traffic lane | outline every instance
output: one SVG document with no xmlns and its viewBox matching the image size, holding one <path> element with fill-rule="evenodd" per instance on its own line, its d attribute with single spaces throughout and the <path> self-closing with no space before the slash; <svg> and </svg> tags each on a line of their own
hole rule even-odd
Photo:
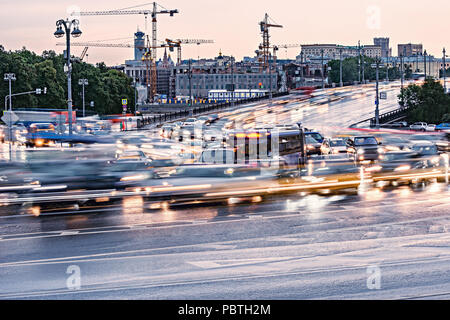
<svg viewBox="0 0 450 320">
<path fill-rule="evenodd" d="M 429 284 L 448 272 L 450 256 L 448 245 L 450 237 L 445 228 L 450 225 L 448 201 L 437 207 L 424 206 L 420 209 L 424 219 L 397 221 L 380 220 L 347 225 L 341 222 L 338 228 L 317 225 L 307 231 L 296 223 L 298 219 L 282 219 L 291 226 L 280 226 L 283 233 L 275 234 L 266 231 L 277 229 L 279 221 L 256 220 L 241 224 L 242 231 L 236 230 L 236 224 L 228 225 L 225 231 L 228 236 L 224 241 L 211 240 L 200 244 L 175 247 L 125 251 L 107 254 L 94 254 L 82 256 L 71 256 L 61 260 L 56 259 L 0 264 L 1 298 L 41 297 L 54 298 L 56 289 L 61 298 L 121 298 L 125 293 L 127 298 L 214 299 L 238 299 L 251 293 L 256 299 L 297 298 L 321 298 L 368 293 L 364 286 L 367 279 L 366 266 L 378 265 L 387 272 L 382 284 L 393 282 L 384 288 L 412 288 L 412 292 L 401 292 L 411 294 L 417 286 L 421 286 L 425 275 L 434 274 L 437 278 L 429 277 Z M 66 289 L 66 270 L 69 265 L 78 265 L 83 274 L 81 290 L 77 293 Z M 223 228 L 217 228 L 212 224 L 196 225 L 190 232 L 183 228 L 184 237 L 224 232 Z M 417 204 L 410 204 L 407 208 L 391 207 L 384 209 L 384 215 L 398 216 L 417 208 Z M 244 231 L 246 237 L 234 241 L 229 238 Z M 379 208 L 361 209 L 374 216 Z M 424 271 L 411 282 L 411 272 Z M 79 241 L 75 235 L 73 240 L 59 239 L 67 244 Z M 351 210 L 343 210 L 342 214 L 348 216 Z M 95 236 L 100 244 L 106 242 Z M 406 271 L 402 271 L 401 266 L 407 266 Z M 335 211 L 333 215 L 341 215 Z"/>
<path fill-rule="evenodd" d="M 436 221 L 448 214 L 448 198 L 448 193 L 431 200 L 429 194 L 423 193 L 421 200 L 417 194 L 411 195 L 415 200 L 384 203 L 376 205 L 372 202 L 364 206 L 362 202 L 351 206 L 347 205 L 326 209 L 315 199 L 311 199 L 309 204 L 313 209 L 305 210 L 301 203 L 296 204 L 287 203 L 288 211 L 284 215 L 274 211 L 264 213 L 259 210 L 254 214 L 239 218 L 233 217 L 226 219 L 199 220 L 188 223 L 163 225 L 159 224 L 152 224 L 133 226 L 127 226 L 123 228 L 71 229 L 48 234 L 23 234 L 3 236 L 0 242 L 1 261 L 7 263 L 47 258 L 52 259 L 60 259 L 68 256 L 67 247 L 78 256 L 89 254 L 121 254 L 119 250 L 126 252 L 132 250 L 164 249 L 166 248 L 245 239 L 262 235 L 273 236 L 287 235 L 300 231 L 305 235 L 321 231 L 340 230 L 357 226 L 387 224 L 405 221 L 425 222 Z M 397 214 L 389 213 L 395 208 Z M 171 215 L 170 211 L 163 213 Z"/>
<path fill-rule="evenodd" d="M 424 187 L 404 187 L 388 189 L 371 188 L 362 192 L 340 193 L 336 195 L 325 195 L 321 196 L 302 192 L 293 194 L 274 196 L 264 196 L 253 202 L 237 198 L 227 204 L 226 199 L 219 203 L 187 204 L 164 206 L 165 203 L 158 202 L 156 208 L 164 207 L 161 209 L 155 209 L 155 202 L 146 200 L 138 196 L 127 197 L 121 200 L 110 203 L 93 205 L 80 208 L 76 210 L 72 207 L 52 209 L 40 209 L 40 216 L 20 215 L 9 215 L 0 217 L 0 238 L 30 236 L 34 233 L 59 232 L 79 230 L 108 230 L 108 228 L 127 228 L 151 225 L 160 226 L 168 226 L 179 223 L 191 223 L 201 221 L 219 221 L 223 219 L 234 219 L 247 218 L 251 215 L 288 215 L 292 213 L 319 213 L 323 211 L 350 208 L 365 207 L 375 205 L 381 206 L 400 205 L 409 201 L 420 201 L 424 200 L 432 202 L 448 195 L 445 184 L 432 184 Z"/>
</svg>

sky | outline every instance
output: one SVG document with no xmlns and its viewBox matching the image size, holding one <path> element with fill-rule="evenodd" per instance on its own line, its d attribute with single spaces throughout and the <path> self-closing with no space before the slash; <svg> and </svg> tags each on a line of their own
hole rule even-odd
<svg viewBox="0 0 450 320">
<path fill-rule="evenodd" d="M 172 38 L 187 39 L 206 39 L 215 40 L 215 44 L 193 45 L 182 46 L 182 59 L 202 57 L 216 57 L 221 50 L 224 55 L 232 55 L 239 59 L 245 56 L 254 56 L 254 52 L 262 41 L 259 26 L 266 12 L 278 24 L 284 25 L 282 29 L 274 28 L 270 30 L 272 44 L 297 44 L 330 43 L 346 45 L 357 45 L 359 39 L 362 44 L 373 44 L 373 37 L 389 37 L 393 53 L 397 55 L 397 43 L 422 43 L 427 52 L 438 57 L 442 56 L 443 46 L 450 52 L 449 38 L 444 36 L 450 28 L 450 0 L 339 0 L 304 1 L 299 0 L 161 0 L 157 3 L 167 9 L 178 9 L 179 13 L 172 17 L 165 15 L 158 15 L 158 39 Z M 25 47 L 40 54 L 45 50 L 64 51 L 64 46 L 55 46 L 58 41 L 53 35 L 56 28 L 55 24 L 58 19 L 67 18 L 71 8 L 78 8 L 82 11 L 115 10 L 145 4 L 145 0 L 0 0 L 0 43 L 7 50 L 17 50 Z M 146 24 L 143 15 L 125 15 L 121 16 L 82 16 L 79 21 L 83 36 L 73 41 L 100 41 L 106 43 L 132 43 L 132 38 L 137 29 L 151 33 L 151 20 Z M 107 65 L 118 65 L 133 57 L 133 49 L 125 48 L 99 48 L 91 47 L 88 51 L 88 63 L 104 61 Z M 300 51 L 299 47 L 286 50 L 282 49 L 277 53 L 280 59 L 296 57 Z M 72 55 L 80 56 L 84 47 L 73 47 Z M 158 52 L 158 58 L 163 55 L 161 48 Z M 151 5 L 140 8 L 152 9 Z"/>
</svg>

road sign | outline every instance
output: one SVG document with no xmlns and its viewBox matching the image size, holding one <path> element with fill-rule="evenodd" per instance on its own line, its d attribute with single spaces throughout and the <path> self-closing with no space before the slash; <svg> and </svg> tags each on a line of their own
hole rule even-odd
<svg viewBox="0 0 450 320">
<path fill-rule="evenodd" d="M 127 99 L 122 99 L 122 105 L 127 105 Z"/>
<path fill-rule="evenodd" d="M 387 93 L 385 92 L 380 92 L 380 99 L 385 100 L 387 99 Z"/>
<path fill-rule="evenodd" d="M 16 123 L 19 119 L 19 118 L 14 112 L 10 111 L 5 111 L 3 116 L 1 119 L 3 122 L 9 126 L 11 126 Z"/>
</svg>

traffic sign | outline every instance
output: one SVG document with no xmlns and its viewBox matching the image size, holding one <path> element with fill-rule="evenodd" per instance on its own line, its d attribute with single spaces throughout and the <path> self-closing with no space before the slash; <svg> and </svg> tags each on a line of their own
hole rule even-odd
<svg viewBox="0 0 450 320">
<path fill-rule="evenodd" d="M 10 111 L 5 111 L 3 116 L 1 119 L 3 122 L 9 126 L 11 126 L 17 122 L 18 120 L 19 122 L 19 118 L 14 112 Z"/>
<path fill-rule="evenodd" d="M 127 105 L 127 99 L 122 99 L 122 105 Z"/>
<path fill-rule="evenodd" d="M 385 92 L 380 92 L 380 99 L 385 100 L 387 99 L 387 93 Z"/>
</svg>

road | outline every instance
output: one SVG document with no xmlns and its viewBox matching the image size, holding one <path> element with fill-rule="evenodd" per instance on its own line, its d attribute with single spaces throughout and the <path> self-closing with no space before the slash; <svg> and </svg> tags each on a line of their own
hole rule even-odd
<svg viewBox="0 0 450 320">
<path fill-rule="evenodd" d="M 361 188 L 358 193 L 325 196 L 298 194 L 268 197 L 251 203 L 188 206 L 154 209 L 150 203 L 137 195 L 114 202 L 100 203 L 86 207 L 49 208 L 40 210 L 39 216 L 21 215 L 17 207 L 2 208 L 0 216 L 0 299 L 436 299 L 450 298 L 450 190 L 447 185 L 434 183 L 412 187 L 406 186 L 391 189 Z M 373 106 L 371 93 L 354 98 L 318 105 L 297 101 L 293 95 L 273 115 L 280 121 L 301 119 L 308 126 L 346 126 L 370 115 Z M 248 108 L 237 107 L 233 115 L 244 118 L 268 108 L 254 105 Z M 381 111 L 396 107 L 391 97 Z M 274 100 L 274 109 L 285 98 Z"/>
</svg>

